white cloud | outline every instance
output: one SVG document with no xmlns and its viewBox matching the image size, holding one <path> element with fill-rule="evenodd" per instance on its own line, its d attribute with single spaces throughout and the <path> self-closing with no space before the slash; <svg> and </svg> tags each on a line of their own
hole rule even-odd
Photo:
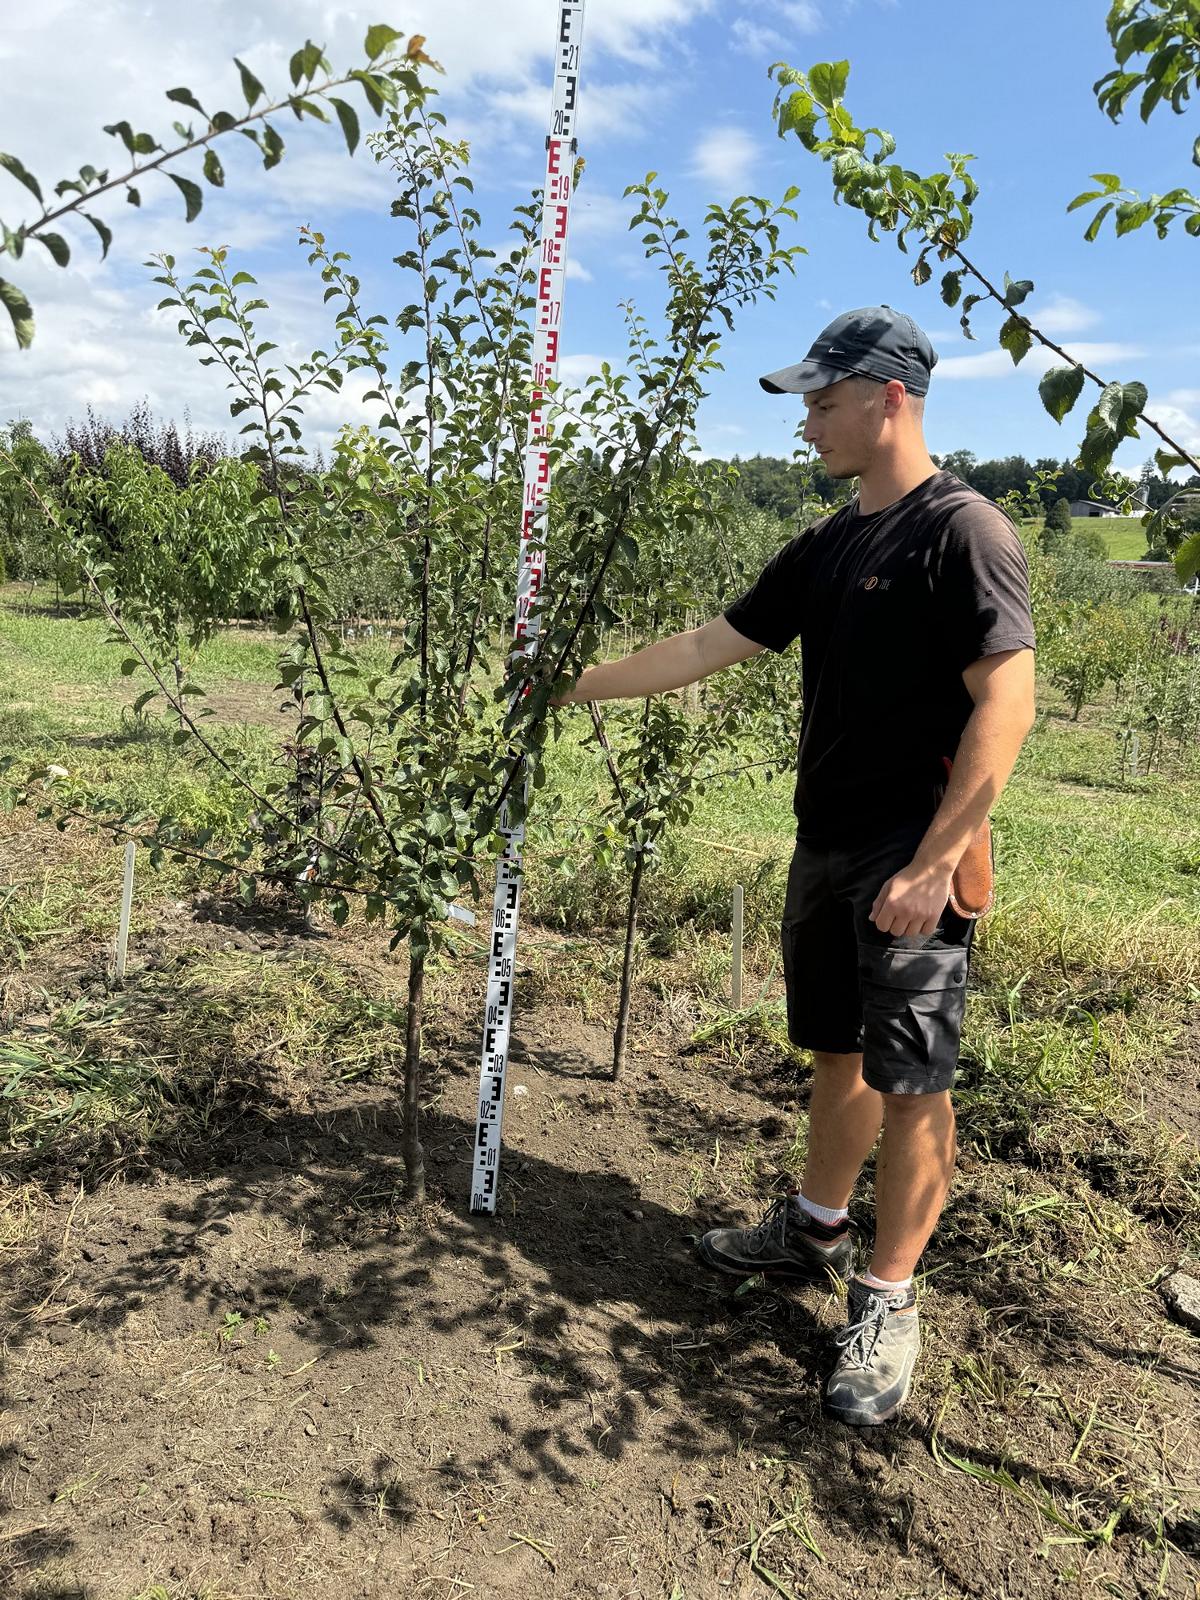
<svg viewBox="0 0 1200 1600">
<path fill-rule="evenodd" d="M 91 228 L 68 219 L 61 225 L 75 252 L 67 273 L 32 246 L 10 272 L 33 300 L 38 330 L 32 351 L 16 356 L 7 316 L 0 315 L 0 420 L 26 414 L 45 433 L 59 430 L 90 403 L 117 418 L 144 396 L 164 416 L 190 411 L 197 426 L 231 432 L 223 380 L 182 347 L 170 314 L 151 311 L 164 291 L 148 282 L 147 257 L 172 252 L 185 274 L 198 265 L 197 246 L 226 242 L 259 277 L 282 358 L 293 360 L 330 341 L 316 277 L 298 269 L 297 230 L 303 222 L 325 230 L 333 246 L 351 239 L 370 311 L 389 308 L 398 290 L 384 262 L 396 247 L 362 237 L 364 219 L 384 218 L 395 191 L 395 174 L 375 162 L 364 136 L 376 124 L 354 86 L 343 93 L 360 111 L 364 143 L 351 162 L 336 130 L 284 115 L 276 119 L 288 150 L 279 168 L 267 174 L 248 140 L 221 140 L 227 188 L 204 187 L 204 210 L 197 224 L 186 226 L 178 189 L 162 174 L 143 180 L 141 209 L 127 205 L 120 188 L 93 206 L 114 228 L 113 250 L 102 265 Z M 152 0 L 44 0 L 36 7 L 5 6 L 0 142 L 39 175 L 46 191 L 85 161 L 123 171 L 124 150 L 101 126 L 122 119 L 167 140 L 172 119 L 196 121 L 196 115 L 163 99 L 166 86 L 187 84 L 208 109 L 243 107 L 233 55 L 244 59 L 274 97 L 288 87 L 287 54 L 307 36 L 322 42 L 335 69 L 359 64 L 365 26 L 377 13 L 346 0 L 211 0 L 201 11 Z M 540 145 L 549 110 L 549 70 L 554 40 L 548 0 L 507 0 L 504 6 L 480 6 L 477 0 L 426 0 L 427 23 L 396 19 L 428 34 L 428 50 L 447 67 L 446 78 L 432 77 L 455 137 L 476 133 L 476 182 L 521 197 L 541 181 L 540 163 L 523 159 Z M 585 31 L 586 133 L 590 142 L 646 128 L 652 88 L 654 115 L 665 115 L 654 51 L 669 44 L 675 68 L 688 57 L 688 31 L 716 0 L 607 0 L 590 8 Z M 631 204 L 585 180 L 576 201 L 572 240 L 625 237 Z M 319 403 L 311 418 L 320 445 L 353 406 L 353 385 Z M 24 190 L 0 173 L 0 210 L 10 225 L 34 206 Z M 573 261 L 570 276 L 585 283 L 592 275 L 582 261 Z M 510 160 L 513 139 L 521 146 L 521 163 Z"/>
<path fill-rule="evenodd" d="M 600 372 L 602 365 L 607 361 L 611 362 L 611 358 L 600 354 L 590 353 L 575 353 L 562 356 L 559 367 L 559 380 L 570 388 L 581 388 L 589 377 Z"/>
<path fill-rule="evenodd" d="M 612 235 L 624 235 L 628 233 L 630 219 L 638 206 L 634 197 L 627 198 L 598 189 L 589 183 L 586 178 L 577 191 L 574 199 L 571 220 L 571 232 L 573 239 L 595 239 Z"/>
<path fill-rule="evenodd" d="M 757 55 L 784 50 L 794 43 L 797 35 L 811 35 L 823 27 L 825 19 L 820 5 L 814 0 L 771 0 L 771 4 L 759 0 L 752 14 L 739 15 L 731 24 L 730 32 L 736 48 L 748 54 Z"/>
<path fill-rule="evenodd" d="M 643 130 L 648 88 L 643 81 L 620 83 L 588 83 L 586 95 L 581 101 L 577 126 L 581 140 L 631 136 Z M 531 80 L 510 89 L 496 89 L 487 95 L 489 115 L 541 130 L 548 126 L 551 104 L 548 82 Z M 660 110 L 670 97 L 668 85 L 656 87 L 655 102 Z"/>
<path fill-rule="evenodd" d="M 1153 419 L 1185 450 L 1193 455 L 1200 455 L 1200 391 L 1176 391 L 1161 400 L 1156 396 L 1149 396 L 1144 413 Z M 1156 436 L 1144 427 L 1141 431 L 1147 449 L 1167 449 Z M 1189 405 L 1178 403 L 1177 398 L 1179 394 L 1189 395 L 1193 397 Z"/>
<path fill-rule="evenodd" d="M 593 274 L 577 259 L 570 257 L 567 262 L 565 275 L 567 279 L 574 279 L 586 282 L 593 282 Z"/>
<path fill-rule="evenodd" d="M 1051 367 L 1061 363 L 1061 358 L 1054 352 L 1036 344 L 1018 368 L 1014 366 L 1010 355 L 1004 349 L 994 349 L 967 356 L 942 357 L 935 370 L 935 380 L 967 380 L 1011 377 L 1018 372 L 1042 374 Z M 1088 366 L 1137 358 L 1146 355 L 1144 347 L 1116 342 L 1082 342 L 1063 347 L 1072 358 Z"/>
<path fill-rule="evenodd" d="M 824 23 L 821 8 L 814 0 L 782 0 L 778 7 L 781 22 L 793 31 L 801 33 L 810 33 L 818 31 Z"/>
<path fill-rule="evenodd" d="M 730 32 L 736 48 L 747 54 L 758 56 L 781 50 L 786 47 L 786 41 L 782 34 L 771 27 L 745 17 L 739 17 L 732 22 Z"/>
<path fill-rule="evenodd" d="M 758 144 L 743 130 L 733 125 L 715 129 L 704 137 L 695 147 L 692 170 L 693 174 L 728 188 L 736 188 L 749 176 L 758 152 Z"/>
<path fill-rule="evenodd" d="M 1058 294 L 1044 305 L 1038 304 L 1031 308 L 1022 307 L 1022 314 L 1045 333 L 1057 335 L 1081 332 L 1096 325 L 1101 319 L 1100 313 L 1069 296 Z"/>
</svg>

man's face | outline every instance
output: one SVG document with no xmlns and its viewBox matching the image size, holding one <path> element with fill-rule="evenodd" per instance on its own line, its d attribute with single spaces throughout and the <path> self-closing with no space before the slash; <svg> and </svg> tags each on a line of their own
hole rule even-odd
<svg viewBox="0 0 1200 1600">
<path fill-rule="evenodd" d="M 882 401 L 883 386 L 867 380 L 849 378 L 822 389 L 806 393 L 803 398 L 808 413 L 802 437 L 815 448 L 830 476 L 836 480 L 860 476 L 869 466 L 876 448 L 883 414 Z"/>
</svg>

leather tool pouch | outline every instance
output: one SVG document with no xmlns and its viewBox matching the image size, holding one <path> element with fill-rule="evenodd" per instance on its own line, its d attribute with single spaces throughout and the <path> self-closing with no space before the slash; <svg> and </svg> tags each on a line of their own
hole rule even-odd
<svg viewBox="0 0 1200 1600">
<path fill-rule="evenodd" d="M 994 843 L 989 819 L 985 818 L 984 822 L 969 844 L 953 874 L 949 899 L 952 909 L 960 916 L 969 920 L 975 920 L 983 916 L 993 908 L 995 897 L 994 864 Z M 952 770 L 952 763 L 950 757 L 943 757 L 947 780 Z"/>
</svg>

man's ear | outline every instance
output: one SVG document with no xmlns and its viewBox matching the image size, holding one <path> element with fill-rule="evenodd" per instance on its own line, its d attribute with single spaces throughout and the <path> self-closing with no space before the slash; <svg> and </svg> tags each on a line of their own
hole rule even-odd
<svg viewBox="0 0 1200 1600">
<path fill-rule="evenodd" d="M 903 383 L 899 380 L 888 380 L 884 387 L 884 408 L 885 416 L 896 416 L 903 407 L 907 396 L 907 392 Z"/>
</svg>

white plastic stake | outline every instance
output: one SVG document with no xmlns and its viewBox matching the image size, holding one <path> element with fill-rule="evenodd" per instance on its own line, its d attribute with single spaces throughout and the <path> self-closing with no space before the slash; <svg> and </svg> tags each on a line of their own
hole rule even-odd
<svg viewBox="0 0 1200 1600">
<path fill-rule="evenodd" d="M 134 863 L 136 848 L 134 841 L 129 839 L 125 844 L 123 885 L 119 927 L 114 968 L 114 982 L 119 983 L 124 982 L 132 904 Z"/>
<path fill-rule="evenodd" d="M 742 1004 L 744 885 L 736 884 L 733 890 L 732 915 L 732 1006 L 735 1011 L 740 1010 Z"/>
<path fill-rule="evenodd" d="M 549 384 L 558 378 L 568 234 L 575 167 L 575 129 L 585 0 L 557 0 L 555 70 L 543 205 L 533 344 L 533 387 L 528 427 L 514 631 L 516 649 L 532 656 L 540 632 L 540 607 L 546 602 L 545 552 L 550 484 Z M 513 1010 L 524 822 L 513 820 L 506 804 L 499 820 L 505 847 L 497 866 L 488 967 L 470 1210 L 474 1213 L 493 1213 L 496 1206 L 510 1036 Z"/>
</svg>

